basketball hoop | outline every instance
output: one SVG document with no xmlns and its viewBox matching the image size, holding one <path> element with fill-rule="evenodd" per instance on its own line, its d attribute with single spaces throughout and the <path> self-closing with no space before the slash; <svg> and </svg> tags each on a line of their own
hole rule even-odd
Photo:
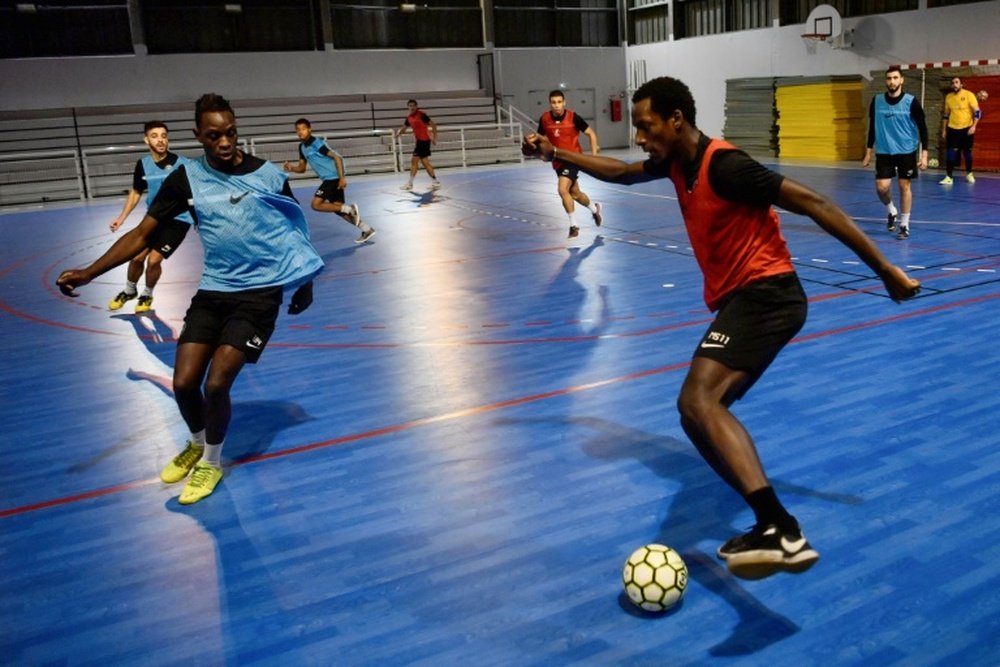
<svg viewBox="0 0 1000 667">
<path fill-rule="evenodd" d="M 803 33 L 801 36 L 805 44 L 809 54 L 816 54 L 816 45 L 821 42 L 825 43 L 829 35 L 822 33 Z"/>
</svg>

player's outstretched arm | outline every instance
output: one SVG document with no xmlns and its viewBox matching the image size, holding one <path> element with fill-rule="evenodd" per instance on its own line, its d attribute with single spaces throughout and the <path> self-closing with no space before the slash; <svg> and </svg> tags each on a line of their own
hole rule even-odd
<svg viewBox="0 0 1000 667">
<path fill-rule="evenodd" d="M 915 296 L 919 292 L 920 282 L 911 278 L 900 268 L 890 263 L 874 243 L 854 222 L 847 214 L 828 198 L 795 181 L 786 178 L 782 183 L 777 204 L 791 212 L 809 216 L 823 229 L 846 245 L 873 270 L 883 282 L 892 299 L 898 302 Z"/>
<path fill-rule="evenodd" d="M 147 215 L 143 219 L 140 224 L 122 236 L 99 258 L 86 268 L 63 271 L 56 280 L 57 285 L 63 293 L 69 296 L 76 296 L 73 289 L 87 284 L 100 275 L 130 260 L 146 247 L 150 236 L 157 225 L 157 220 Z"/>
<path fill-rule="evenodd" d="M 544 135 L 533 133 L 525 137 L 522 146 L 522 153 L 527 156 L 534 156 L 550 162 L 554 159 L 577 166 L 590 175 L 601 180 L 628 185 L 653 180 L 657 178 L 646 172 L 641 162 L 628 163 L 609 157 L 590 155 L 568 151 L 559 151 Z"/>
</svg>

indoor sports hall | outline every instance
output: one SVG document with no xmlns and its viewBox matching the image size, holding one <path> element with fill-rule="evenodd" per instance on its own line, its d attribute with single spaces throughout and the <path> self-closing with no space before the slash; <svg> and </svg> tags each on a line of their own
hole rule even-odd
<svg viewBox="0 0 1000 667">
<path fill-rule="evenodd" d="M 194 91 L 154 92 L 145 80 L 109 82 L 97 93 L 67 88 L 59 106 L 57 66 L 86 80 L 87 58 L 3 56 L 0 69 L 14 96 L 0 114 L 0 379 L 4 388 L 0 513 L 0 663 L 7 665 L 586 665 L 995 665 L 1000 663 L 1000 397 L 996 388 L 1000 354 L 992 333 L 1000 315 L 1000 161 L 1000 125 L 986 124 L 1000 95 L 1000 42 L 880 52 L 861 50 L 859 32 L 934 22 L 936 31 L 969 30 L 1000 3 L 918 3 L 913 10 L 842 17 L 841 31 L 816 43 L 804 21 L 759 29 L 800 52 L 799 70 L 715 72 L 701 81 L 690 62 L 672 68 L 653 55 L 739 46 L 752 30 L 695 35 L 688 3 L 661 4 L 688 17 L 686 38 L 638 43 L 633 9 L 618 7 L 632 44 L 549 48 L 495 47 L 492 61 L 447 88 L 370 71 L 371 94 L 360 102 L 362 81 L 333 104 L 280 87 L 300 85 L 309 72 L 291 72 L 283 84 L 265 64 L 261 95 L 192 69 Z M 603 207 L 603 221 L 570 240 L 551 165 L 520 156 L 517 139 L 535 129 L 537 93 L 567 83 L 568 102 L 590 103 L 604 154 L 631 162 L 647 156 L 630 143 L 628 96 L 616 122 L 608 91 L 663 74 L 691 81 L 704 132 L 744 144 L 766 166 L 830 197 L 922 288 L 916 298 L 895 304 L 871 269 L 809 218 L 780 210 L 782 231 L 809 300 L 809 321 L 733 411 L 753 436 L 771 482 L 822 557 L 812 570 L 751 581 L 735 578 L 715 555 L 719 544 L 754 525 L 754 514 L 700 457 L 680 426 L 676 401 L 695 349 L 712 319 L 673 186 L 665 179 L 628 187 L 580 175 L 580 186 Z M 142 143 L 143 95 L 160 96 L 177 151 L 197 155 L 190 131 L 193 98 L 210 89 L 231 95 L 246 149 L 278 162 L 295 157 L 292 120 L 306 112 L 332 147 L 352 145 L 400 125 L 407 97 L 420 96 L 448 139 L 435 147 L 440 190 L 422 170 L 404 191 L 410 147 L 391 142 L 389 159 L 347 155 L 348 195 L 378 234 L 364 244 L 343 220 L 307 207 L 318 182 L 312 173 L 291 181 L 326 269 L 316 279 L 313 306 L 296 316 L 283 313 L 259 363 L 245 367 L 233 389 L 233 415 L 223 454 L 225 476 L 213 494 L 192 506 L 177 503 L 180 486 L 161 483 L 158 474 L 189 436 L 172 395 L 176 341 L 202 270 L 202 244 L 193 232 L 167 262 L 150 312 L 106 307 L 125 279 L 120 266 L 66 297 L 54 284 L 59 272 L 91 263 L 119 237 L 107 225 L 120 211 Z M 881 73 L 890 56 L 906 67 L 907 89 L 924 96 L 933 157 L 942 161 L 914 179 L 909 239 L 889 233 L 871 169 L 861 167 L 868 99 L 884 90 Z M 939 85 L 957 72 L 987 89 L 974 183 L 957 167 L 953 185 L 943 186 Z M 660 614 L 639 610 L 622 590 L 622 566 L 635 548 L 666 544 L 681 554 L 690 577 L 682 602 Z M 764 76 L 787 124 L 759 131 L 739 104 L 752 104 Z M 584 69 L 613 55 L 621 61 L 619 82 L 583 84 Z M 470 95 L 490 72 L 488 112 L 500 134 L 488 136 Z M 375 134 L 347 127 L 350 105 L 378 118 Z M 529 59 L 545 52 L 545 81 L 523 82 Z M 788 120 L 811 112 L 816 124 L 795 135 Z M 455 52 L 398 52 L 443 64 Z M 38 152 L 50 152 L 52 179 L 39 175 Z M 7 77 L 20 71 L 53 76 L 31 83 Z M 346 70 L 355 55 L 326 52 Z M 203 57 L 228 69 L 225 54 Z M 138 224 L 145 200 L 126 225 Z"/>
</svg>

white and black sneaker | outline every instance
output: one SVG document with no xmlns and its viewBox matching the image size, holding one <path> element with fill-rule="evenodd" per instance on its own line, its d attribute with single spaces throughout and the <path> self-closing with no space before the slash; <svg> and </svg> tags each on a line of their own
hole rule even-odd
<svg viewBox="0 0 1000 667">
<path fill-rule="evenodd" d="M 887 231 L 892 232 L 896 231 L 896 226 L 897 214 L 889 213 L 887 215 Z"/>
<path fill-rule="evenodd" d="M 602 204 L 599 202 L 594 202 L 594 206 L 593 219 L 596 226 L 601 226 L 603 220 L 602 211 Z"/>
<path fill-rule="evenodd" d="M 756 526 L 748 533 L 734 537 L 719 547 L 717 555 L 726 562 L 729 570 L 734 576 L 752 580 L 764 578 L 779 572 L 801 573 L 807 570 L 819 560 L 819 554 L 810 545 L 801 531 L 793 533 L 784 533 L 774 524 L 763 526 Z"/>
<path fill-rule="evenodd" d="M 360 244 L 368 242 L 376 233 L 375 229 L 371 227 L 367 228 L 369 229 L 363 231 L 359 237 L 355 239 L 354 243 Z"/>
<path fill-rule="evenodd" d="M 350 217 L 351 217 L 351 221 L 354 226 L 359 227 L 361 226 L 362 219 L 361 217 L 359 205 L 355 202 L 352 206 L 353 212 Z"/>
<path fill-rule="evenodd" d="M 905 240 L 909 238 L 909 230 L 908 226 L 900 226 L 898 233 L 895 237 L 900 240 Z"/>
</svg>

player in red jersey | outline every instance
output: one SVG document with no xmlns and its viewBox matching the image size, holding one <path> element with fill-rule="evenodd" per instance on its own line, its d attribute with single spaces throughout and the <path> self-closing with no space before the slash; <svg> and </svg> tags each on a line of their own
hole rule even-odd
<svg viewBox="0 0 1000 667">
<path fill-rule="evenodd" d="M 548 160 L 561 159 L 602 180 L 629 185 L 667 177 L 673 182 L 696 259 L 704 275 L 704 298 L 716 317 L 700 341 L 677 402 L 683 429 L 712 469 L 744 498 L 757 517 L 753 530 L 726 541 L 717 552 L 734 575 L 754 580 L 780 571 L 802 573 L 816 562 L 820 555 L 807 542 L 796 519 L 783 507 L 765 474 L 752 438 L 728 408 L 746 393 L 805 322 L 807 302 L 780 230 L 775 204 L 791 212 L 806 215 L 857 254 L 883 282 L 892 300 L 899 301 L 915 296 L 920 284 L 887 259 L 846 213 L 828 199 L 797 182 L 771 171 L 728 143 L 702 135 L 695 125 L 695 104 L 687 85 L 668 76 L 646 82 L 632 97 L 636 143 L 650 155 L 646 161 L 628 164 L 614 159 L 563 151 L 538 134 L 527 136 L 524 149 Z"/>
<path fill-rule="evenodd" d="M 402 126 L 393 133 L 397 138 L 410 129 L 414 132 L 415 145 L 411 160 L 410 176 L 408 182 L 401 187 L 402 190 L 412 190 L 414 179 L 421 163 L 427 173 L 433 180 L 432 189 L 439 189 L 442 185 L 436 177 L 434 169 L 429 159 L 431 152 L 431 145 L 436 144 L 438 131 L 437 125 L 423 110 L 419 108 L 416 100 L 411 99 L 407 102 L 409 113 Z"/>
<path fill-rule="evenodd" d="M 562 91 L 557 89 L 549 93 L 550 110 L 541 116 L 536 134 L 545 136 L 551 144 L 564 152 L 583 153 L 579 140 L 580 134 L 585 134 L 588 138 L 592 155 L 597 155 L 599 151 L 598 139 L 596 133 L 583 118 L 565 107 L 565 97 Z M 558 191 L 569 220 L 569 239 L 579 235 L 579 226 L 575 211 L 575 201 L 590 209 L 596 225 L 600 226 L 602 221 L 602 204 L 593 201 L 579 188 L 578 177 L 579 169 L 574 164 L 559 160 L 553 160 L 552 165 L 558 176 Z"/>
</svg>

